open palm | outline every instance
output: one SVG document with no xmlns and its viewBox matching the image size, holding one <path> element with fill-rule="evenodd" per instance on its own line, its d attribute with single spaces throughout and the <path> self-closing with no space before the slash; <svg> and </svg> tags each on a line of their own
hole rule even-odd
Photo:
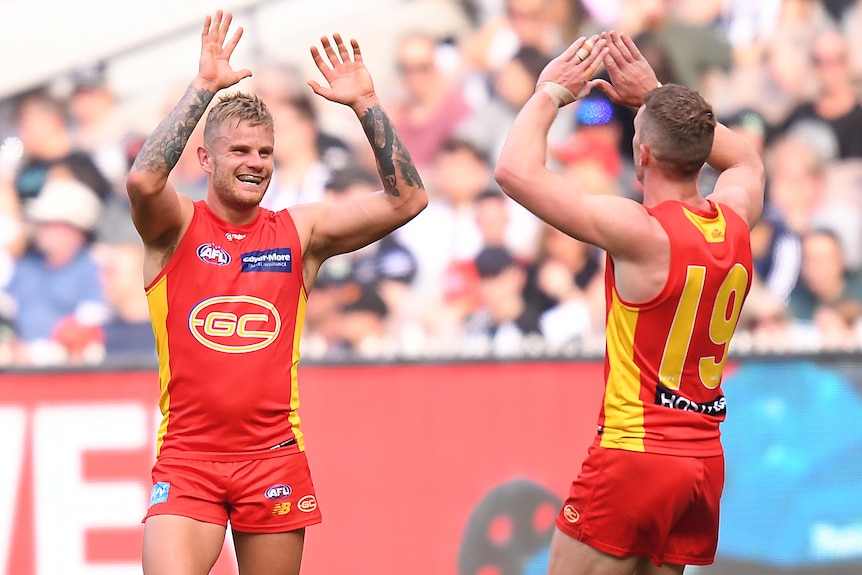
<svg viewBox="0 0 862 575">
<path fill-rule="evenodd" d="M 207 16 L 202 30 L 201 53 L 199 68 L 199 77 L 210 85 L 213 92 L 233 85 L 245 78 L 251 76 L 251 72 L 247 69 L 236 71 L 231 67 L 230 58 L 243 32 L 242 27 L 238 28 L 231 38 L 226 42 L 227 35 L 233 16 L 229 13 L 223 14 L 222 11 L 217 11 L 215 17 Z"/>
<path fill-rule="evenodd" d="M 326 36 L 321 41 L 326 59 L 316 46 L 311 46 L 311 53 L 315 63 L 330 86 L 326 87 L 315 81 L 309 81 L 309 85 L 315 93 L 331 101 L 351 106 L 364 99 L 374 97 L 374 89 L 371 76 L 364 64 L 358 42 L 352 38 L 350 42 L 350 51 L 339 34 L 333 34 L 335 47 Z"/>
</svg>

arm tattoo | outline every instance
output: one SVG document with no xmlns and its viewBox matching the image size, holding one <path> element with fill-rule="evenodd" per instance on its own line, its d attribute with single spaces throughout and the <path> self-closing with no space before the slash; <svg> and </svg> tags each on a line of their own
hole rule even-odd
<svg viewBox="0 0 862 575">
<path fill-rule="evenodd" d="M 395 197 L 399 197 L 402 193 L 398 188 L 400 183 L 408 187 L 421 187 L 421 180 L 408 151 L 395 130 L 390 120 L 378 103 L 365 111 L 361 119 L 363 129 L 372 147 L 379 169 L 385 192 Z"/>
<path fill-rule="evenodd" d="M 190 86 L 178 104 L 174 108 L 167 117 L 162 120 L 153 133 L 148 137 L 134 161 L 134 169 L 146 172 L 165 173 L 170 172 L 177 163 L 186 145 L 191 134 L 203 115 L 208 105 L 214 97 L 214 93 Z"/>
</svg>

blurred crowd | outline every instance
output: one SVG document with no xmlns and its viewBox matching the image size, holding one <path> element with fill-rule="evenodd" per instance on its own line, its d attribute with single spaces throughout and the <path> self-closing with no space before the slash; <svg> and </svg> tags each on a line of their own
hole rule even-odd
<svg viewBox="0 0 862 575">
<path fill-rule="evenodd" d="M 417 29 L 404 31 L 392 56 L 393 81 L 375 86 L 427 185 L 431 204 L 418 217 L 380 242 L 326 262 L 308 299 L 302 354 L 315 359 L 493 357 L 595 353 L 603 348 L 605 254 L 547 226 L 503 194 L 492 179 L 493 165 L 516 113 L 534 91 L 537 76 L 549 60 L 577 37 L 613 27 L 632 35 L 663 81 L 694 86 L 713 104 L 719 120 L 746 136 L 762 155 L 768 172 L 765 214 L 751 235 L 757 275 L 733 345 L 736 351 L 856 350 L 862 342 L 862 39 L 862 0 L 615 0 L 463 0 L 457 3 L 472 26 L 461 36 L 440 38 Z M 130 220 L 123 179 L 144 138 L 116 113 L 117 100 L 101 63 L 75 69 L 64 94 L 42 86 L 15 97 L 10 136 L 0 146 L 0 366 L 86 365 L 156 359 L 142 278 L 142 247 Z M 337 202 L 381 188 L 371 155 L 337 129 L 324 129 L 317 100 L 293 65 L 271 63 L 254 71 L 253 85 L 276 117 L 275 173 L 262 205 L 276 211 L 300 202 Z M 591 193 L 639 197 L 631 151 L 633 109 L 620 108 L 597 92 L 561 110 L 549 136 L 548 164 Z M 198 128 L 170 179 L 179 191 L 197 200 L 206 197 L 206 182 L 194 152 L 202 137 Z M 701 177 L 702 192 L 708 196 L 715 174 L 706 166 Z M 176 94 L 168 94 L 165 111 L 173 105 Z"/>
</svg>

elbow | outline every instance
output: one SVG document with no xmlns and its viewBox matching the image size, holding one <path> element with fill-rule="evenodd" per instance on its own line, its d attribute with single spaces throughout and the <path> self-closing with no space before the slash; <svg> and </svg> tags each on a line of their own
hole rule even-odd
<svg viewBox="0 0 862 575">
<path fill-rule="evenodd" d="M 493 175 L 494 179 L 500 187 L 503 192 L 512 197 L 513 191 L 517 189 L 517 184 L 522 179 L 519 171 L 508 161 L 502 157 L 494 169 Z"/>
<path fill-rule="evenodd" d="M 165 185 L 167 179 L 162 179 L 158 181 L 154 178 L 153 174 L 145 172 L 132 168 L 128 174 L 126 179 L 125 186 L 129 198 L 139 198 L 157 194 Z"/>
</svg>

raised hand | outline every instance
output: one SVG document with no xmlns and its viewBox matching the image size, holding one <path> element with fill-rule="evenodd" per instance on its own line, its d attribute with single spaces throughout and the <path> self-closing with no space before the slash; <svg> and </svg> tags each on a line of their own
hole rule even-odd
<svg viewBox="0 0 862 575">
<path fill-rule="evenodd" d="M 376 98 L 371 76 L 364 64 L 358 42 L 354 39 L 350 40 L 352 57 L 340 34 L 335 33 L 333 37 L 335 44 L 334 48 L 328 37 L 322 37 L 321 42 L 326 58 L 325 60 L 316 46 L 312 46 L 310 50 L 315 63 L 329 85 L 328 88 L 315 81 L 311 80 L 307 83 L 315 93 L 331 101 L 354 107 L 364 101 L 373 102 Z"/>
<path fill-rule="evenodd" d="M 614 103 L 638 108 L 643 102 L 643 98 L 646 93 L 659 85 L 655 73 L 632 39 L 628 35 L 614 31 L 602 33 L 601 37 L 607 42 L 608 50 L 604 58 L 604 64 L 608 71 L 611 82 L 598 79 L 590 83 L 605 92 Z"/>
<path fill-rule="evenodd" d="M 226 43 L 227 34 L 232 20 L 232 13 L 224 13 L 220 10 L 213 16 L 206 16 L 202 32 L 201 53 L 198 77 L 206 89 L 214 93 L 221 89 L 231 86 L 243 79 L 252 75 L 251 71 L 247 69 L 235 71 L 230 64 L 230 58 L 244 31 L 240 26 Z"/>
<path fill-rule="evenodd" d="M 573 95 L 584 96 L 589 90 L 588 82 L 601 66 L 606 51 L 605 40 L 596 34 L 589 39 L 581 37 L 576 40 L 562 53 L 547 64 L 538 77 L 537 86 L 548 82 L 562 86 Z"/>
</svg>

